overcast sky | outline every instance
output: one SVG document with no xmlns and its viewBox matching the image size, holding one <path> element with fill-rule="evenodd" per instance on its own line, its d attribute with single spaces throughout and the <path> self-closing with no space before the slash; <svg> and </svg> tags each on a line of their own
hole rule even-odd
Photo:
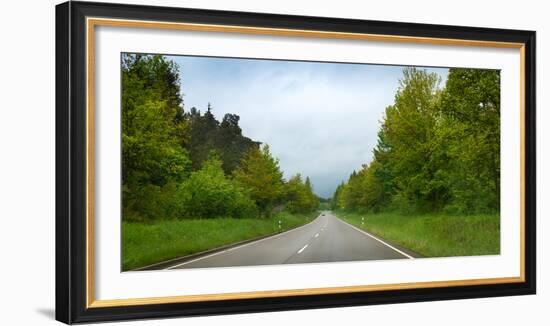
<svg viewBox="0 0 550 326">
<path fill-rule="evenodd" d="M 204 112 L 209 102 L 213 108 L 212 112 L 220 121 L 226 113 L 239 114 L 243 134 L 251 139 L 269 144 L 272 152 L 278 158 L 286 179 L 297 173 L 310 177 L 316 194 L 325 198 L 331 197 L 337 185 L 346 180 L 352 171 L 360 169 L 362 164 L 370 162 L 372 158 L 372 150 L 376 144 L 377 134 L 385 107 L 392 104 L 403 67 L 393 66 L 265 60 L 179 56 L 167 56 L 179 64 L 185 110 L 195 107 Z M 438 68 L 429 68 L 441 76 L 444 83 L 449 70 Z"/>
</svg>

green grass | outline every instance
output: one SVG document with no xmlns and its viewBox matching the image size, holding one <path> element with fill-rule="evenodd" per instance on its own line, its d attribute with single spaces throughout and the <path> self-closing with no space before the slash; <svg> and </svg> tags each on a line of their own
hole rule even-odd
<svg viewBox="0 0 550 326">
<path fill-rule="evenodd" d="M 454 216 L 433 214 L 423 215 L 405 215 L 394 213 L 363 214 L 337 211 L 336 215 L 346 221 L 405 248 L 410 249 L 424 256 L 429 257 L 465 256 L 478 255 L 492 255 L 500 253 L 500 218 L 497 214 L 489 215 Z M 364 226 L 361 225 L 361 217 L 364 217 Z"/>
<path fill-rule="evenodd" d="M 282 212 L 268 219 L 257 218 L 251 219 L 221 218 L 209 219 L 165 220 L 147 224 L 143 223 L 127 222 L 122 222 L 122 269 L 126 271 L 175 258 L 254 238 L 279 232 L 278 221 L 281 220 L 281 230 L 287 230 L 302 225 L 312 220 L 319 213 L 301 214 L 291 214 L 287 212 Z"/>
</svg>

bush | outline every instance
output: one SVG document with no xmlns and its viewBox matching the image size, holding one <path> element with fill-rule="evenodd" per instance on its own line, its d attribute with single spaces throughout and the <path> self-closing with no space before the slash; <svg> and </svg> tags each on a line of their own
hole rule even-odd
<svg viewBox="0 0 550 326">
<path fill-rule="evenodd" d="M 235 217 L 255 217 L 257 214 L 257 209 L 255 204 L 245 190 L 232 180 L 226 177 L 222 168 L 222 162 L 216 157 L 212 155 L 204 163 L 202 168 L 198 171 L 192 173 L 190 177 L 181 186 L 179 190 L 179 197 L 181 202 L 180 215 L 185 217 L 196 218 Z"/>
<path fill-rule="evenodd" d="M 123 217 L 125 221 L 134 221 L 147 222 L 159 219 L 174 218 L 177 216 L 179 210 L 180 202 L 177 191 L 177 186 L 173 181 L 163 186 L 158 186 L 149 184 L 139 187 L 134 187 L 131 192 L 126 185 L 123 188 L 124 205 L 123 206 Z"/>
</svg>

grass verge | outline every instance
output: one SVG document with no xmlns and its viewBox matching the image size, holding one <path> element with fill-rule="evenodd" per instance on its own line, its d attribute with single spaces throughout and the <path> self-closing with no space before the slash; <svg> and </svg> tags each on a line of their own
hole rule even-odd
<svg viewBox="0 0 550 326">
<path fill-rule="evenodd" d="M 319 213 L 299 214 L 293 214 L 286 212 L 281 212 L 268 219 L 246 219 L 224 218 L 177 220 L 164 220 L 153 223 L 122 222 L 122 270 L 127 271 L 171 259 L 204 251 L 222 246 L 279 232 L 279 219 L 281 223 L 281 231 L 287 230 L 304 224 L 316 217 Z"/>
<path fill-rule="evenodd" d="M 353 212 L 336 211 L 335 214 L 347 222 L 399 245 L 414 251 L 424 256 L 429 257 L 467 256 L 478 255 L 492 255 L 500 253 L 500 218 L 498 214 L 488 215 L 454 216 L 433 214 L 423 215 L 404 215 L 397 213 L 362 214 Z M 362 225 L 362 217 L 364 217 L 364 224 Z"/>
</svg>

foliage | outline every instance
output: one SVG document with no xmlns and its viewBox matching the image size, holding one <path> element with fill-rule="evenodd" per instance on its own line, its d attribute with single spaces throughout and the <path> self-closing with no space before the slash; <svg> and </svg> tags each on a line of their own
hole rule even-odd
<svg viewBox="0 0 550 326">
<path fill-rule="evenodd" d="M 283 175 L 280 170 L 278 160 L 272 156 L 268 145 L 264 144 L 261 148 L 252 148 L 245 156 L 238 167 L 233 173 L 235 180 L 250 191 L 250 195 L 258 207 L 262 215 L 269 217 L 274 206 L 281 198 L 283 191 Z"/>
<path fill-rule="evenodd" d="M 123 216 L 130 220 L 145 220 L 157 218 L 158 216 L 171 215 L 176 199 L 173 195 L 176 183 L 180 182 L 186 178 L 190 170 L 190 162 L 187 152 L 183 147 L 187 125 L 182 119 L 181 97 L 179 91 L 179 73 L 176 65 L 160 56 L 136 55 L 124 55 L 122 65 L 122 172 L 123 194 Z"/>
<path fill-rule="evenodd" d="M 260 144 L 243 135 L 239 124 L 240 116 L 227 113 L 220 122 L 215 118 L 210 103 L 204 115 L 195 107 L 185 113 L 180 88 L 180 66 L 161 55 L 122 54 L 122 172 L 123 220 L 128 221 L 138 221 L 149 222 L 168 219 L 211 218 L 229 217 L 247 218 L 271 215 L 275 205 L 285 207 L 284 199 L 285 184 L 276 158 L 272 156 L 267 144 L 260 148 Z M 309 177 L 293 194 L 292 211 L 309 212 L 318 206 L 317 197 L 313 194 Z"/>
<path fill-rule="evenodd" d="M 212 112 L 212 107 L 209 103 L 207 111 L 203 114 L 195 108 L 191 108 L 190 112 L 185 115 L 190 125 L 190 140 L 187 146 L 195 170 L 199 169 L 211 150 L 215 150 L 219 155 L 222 162 L 222 166 L 226 174 L 231 174 L 236 168 L 244 156 L 250 149 L 259 145 L 259 143 L 253 141 L 249 138 L 242 135 L 242 131 L 239 125 L 240 116 L 233 114 L 227 113 L 221 122 L 217 121 Z"/>
<path fill-rule="evenodd" d="M 498 212 L 500 192 L 500 136 L 500 76 L 498 71 L 454 68 L 450 70 L 445 87 L 439 88 L 439 78 L 436 74 L 414 68 L 405 68 L 393 105 L 387 107 L 378 136 L 378 143 L 373 152 L 373 161 L 358 171 L 353 172 L 346 183 L 339 186 L 336 190 L 331 203 L 332 207 L 356 210 L 380 211 L 397 209 L 403 212 L 448 212 L 465 214 Z"/>
<path fill-rule="evenodd" d="M 251 200 L 246 189 L 243 188 L 237 183 L 225 176 L 222 167 L 222 163 L 215 154 L 215 152 L 211 152 L 210 157 L 203 163 L 203 167 L 198 171 L 192 172 L 190 177 L 183 183 L 179 190 L 182 209 L 180 216 L 193 217 L 212 218 L 221 216 L 242 218 L 245 217 L 253 217 L 257 215 L 255 203 Z"/>
<path fill-rule="evenodd" d="M 305 183 L 302 179 L 300 174 L 296 174 L 285 183 L 285 190 L 286 208 L 293 213 L 305 213 L 315 211 L 319 206 L 319 199 L 313 192 L 311 183 L 309 177 L 306 177 Z"/>
<path fill-rule="evenodd" d="M 475 211 L 488 212 L 498 210 L 500 205 L 500 75 L 498 71 L 490 70 L 466 69 L 451 69 L 445 89 L 442 95 L 442 111 L 445 118 L 446 136 L 449 142 L 448 151 L 450 167 L 448 176 L 452 198 L 449 206 L 450 210 L 461 212 Z"/>
</svg>

